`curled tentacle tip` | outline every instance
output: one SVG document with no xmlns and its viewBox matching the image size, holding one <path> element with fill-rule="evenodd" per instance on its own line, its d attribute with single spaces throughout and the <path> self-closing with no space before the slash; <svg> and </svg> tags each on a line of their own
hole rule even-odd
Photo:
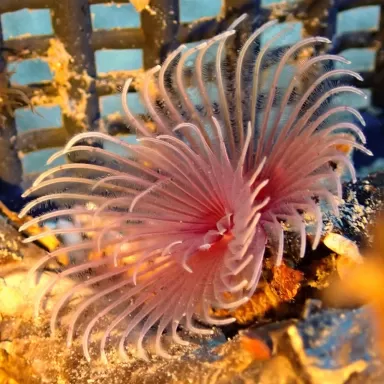
<svg viewBox="0 0 384 384">
<path fill-rule="evenodd" d="M 318 36 L 317 41 L 326 43 L 328 44 L 332 43 L 332 40 L 328 39 L 330 38 L 323 37 L 319 37 Z"/>
<path fill-rule="evenodd" d="M 191 274 L 193 273 L 193 271 L 187 264 L 183 264 L 183 266 L 184 270 Z"/>
<path fill-rule="evenodd" d="M 148 355 L 144 350 L 143 348 L 142 348 L 137 351 L 137 356 L 142 360 L 146 362 L 150 362 L 149 356 Z"/>
<path fill-rule="evenodd" d="M 107 357 L 105 351 L 101 351 L 103 352 L 100 352 L 100 359 L 103 364 L 108 365 L 109 362 Z"/>
</svg>

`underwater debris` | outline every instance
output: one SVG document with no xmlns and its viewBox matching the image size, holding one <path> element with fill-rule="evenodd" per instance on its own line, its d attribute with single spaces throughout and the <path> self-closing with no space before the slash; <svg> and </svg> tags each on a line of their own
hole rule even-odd
<svg viewBox="0 0 384 384">
<path fill-rule="evenodd" d="M 362 258 L 359 251 L 357 244 L 351 240 L 339 234 L 335 233 L 329 233 L 324 237 L 323 242 L 326 246 L 337 254 L 341 256 L 346 257 L 351 259 L 357 263 L 362 262 Z"/>
<path fill-rule="evenodd" d="M 363 263 L 363 259 L 361 255 L 358 247 L 356 243 L 349 239 L 339 234 L 333 233 L 328 233 L 323 240 L 323 243 L 330 249 L 338 255 L 335 261 L 337 270 L 339 275 L 342 279 L 347 278 L 350 267 L 359 264 Z"/>
</svg>

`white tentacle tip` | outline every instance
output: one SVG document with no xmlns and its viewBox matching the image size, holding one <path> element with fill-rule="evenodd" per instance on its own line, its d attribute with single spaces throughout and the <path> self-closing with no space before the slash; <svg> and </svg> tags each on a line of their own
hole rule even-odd
<svg viewBox="0 0 384 384">
<path fill-rule="evenodd" d="M 147 353 L 146 352 L 142 346 L 138 346 L 137 349 L 137 354 L 138 358 L 147 362 L 151 361 L 150 360 Z"/>
<path fill-rule="evenodd" d="M 39 317 L 40 313 L 39 314 L 40 310 L 38 308 L 34 310 L 34 312 L 33 316 L 36 321 Z"/>
<path fill-rule="evenodd" d="M 120 358 L 123 362 L 127 362 L 128 361 L 128 357 L 127 354 L 124 349 L 124 348 L 125 347 L 120 345 L 118 351 Z"/>
<path fill-rule="evenodd" d="M 314 251 L 316 250 L 320 242 L 320 240 L 318 237 L 312 244 L 311 250 L 312 249 Z"/>
<path fill-rule="evenodd" d="M 325 37 L 319 37 L 318 36 L 317 41 L 327 43 L 329 44 L 332 43 L 332 40 L 329 39 Z"/>
<path fill-rule="evenodd" d="M 277 258 L 275 262 L 275 266 L 278 267 L 280 267 L 282 263 L 282 259 L 281 258 Z"/>
<path fill-rule="evenodd" d="M 101 354 L 101 362 L 106 365 L 108 364 L 108 360 L 104 351 L 102 351 Z"/>
<path fill-rule="evenodd" d="M 373 152 L 370 150 L 368 149 L 367 148 L 365 153 L 369 156 L 374 156 Z"/>
<path fill-rule="evenodd" d="M 25 223 L 21 226 L 20 226 L 18 230 L 19 232 L 23 232 L 27 227 L 28 229 L 28 224 L 30 223 Z"/>
<path fill-rule="evenodd" d="M 26 198 L 30 193 L 31 192 L 31 188 L 28 189 L 24 192 L 23 192 L 21 196 L 22 198 Z"/>
<path fill-rule="evenodd" d="M 60 157 L 64 154 L 62 150 L 60 151 L 59 151 L 53 154 L 47 159 L 46 164 L 47 165 L 51 165 L 51 163 L 59 157 Z"/>
<path fill-rule="evenodd" d="M 165 349 L 160 349 L 156 347 L 156 355 L 157 355 L 164 359 L 168 359 L 169 360 L 173 358 L 174 357 L 163 350 Z"/>
<path fill-rule="evenodd" d="M 193 272 L 193 270 L 188 266 L 186 262 L 185 261 L 182 265 L 183 268 L 188 272 L 192 274 Z"/>
</svg>

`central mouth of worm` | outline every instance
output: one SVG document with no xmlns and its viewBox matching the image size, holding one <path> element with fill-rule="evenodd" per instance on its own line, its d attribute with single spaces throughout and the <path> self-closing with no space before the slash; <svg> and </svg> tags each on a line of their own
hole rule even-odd
<svg viewBox="0 0 384 384">
<path fill-rule="evenodd" d="M 216 228 L 210 230 L 205 233 L 203 240 L 203 244 L 199 246 L 199 251 L 209 251 L 216 254 L 218 252 L 224 251 L 228 245 L 228 244 L 233 238 L 232 230 L 233 226 L 232 214 L 227 214 L 216 222 Z"/>
</svg>

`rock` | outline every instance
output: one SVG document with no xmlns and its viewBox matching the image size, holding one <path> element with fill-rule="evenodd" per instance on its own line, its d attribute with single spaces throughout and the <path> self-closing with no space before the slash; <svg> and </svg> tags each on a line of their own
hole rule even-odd
<svg viewBox="0 0 384 384">
<path fill-rule="evenodd" d="M 34 371 L 31 368 L 26 361 L 22 358 L 8 354 L 4 349 L 0 349 L 0 384 L 36 384 L 41 383 L 41 381 Z"/>
<path fill-rule="evenodd" d="M 376 218 L 379 213 L 383 211 L 384 207 L 384 172 L 380 172 L 369 176 L 364 179 L 359 179 L 356 184 L 349 182 L 344 185 L 343 194 L 343 203 L 340 207 L 340 217 L 336 217 L 332 214 L 326 215 L 325 226 L 326 230 L 339 233 L 355 242 L 361 246 L 369 246 L 372 240 L 370 237 L 371 226 L 375 224 Z"/>
</svg>

